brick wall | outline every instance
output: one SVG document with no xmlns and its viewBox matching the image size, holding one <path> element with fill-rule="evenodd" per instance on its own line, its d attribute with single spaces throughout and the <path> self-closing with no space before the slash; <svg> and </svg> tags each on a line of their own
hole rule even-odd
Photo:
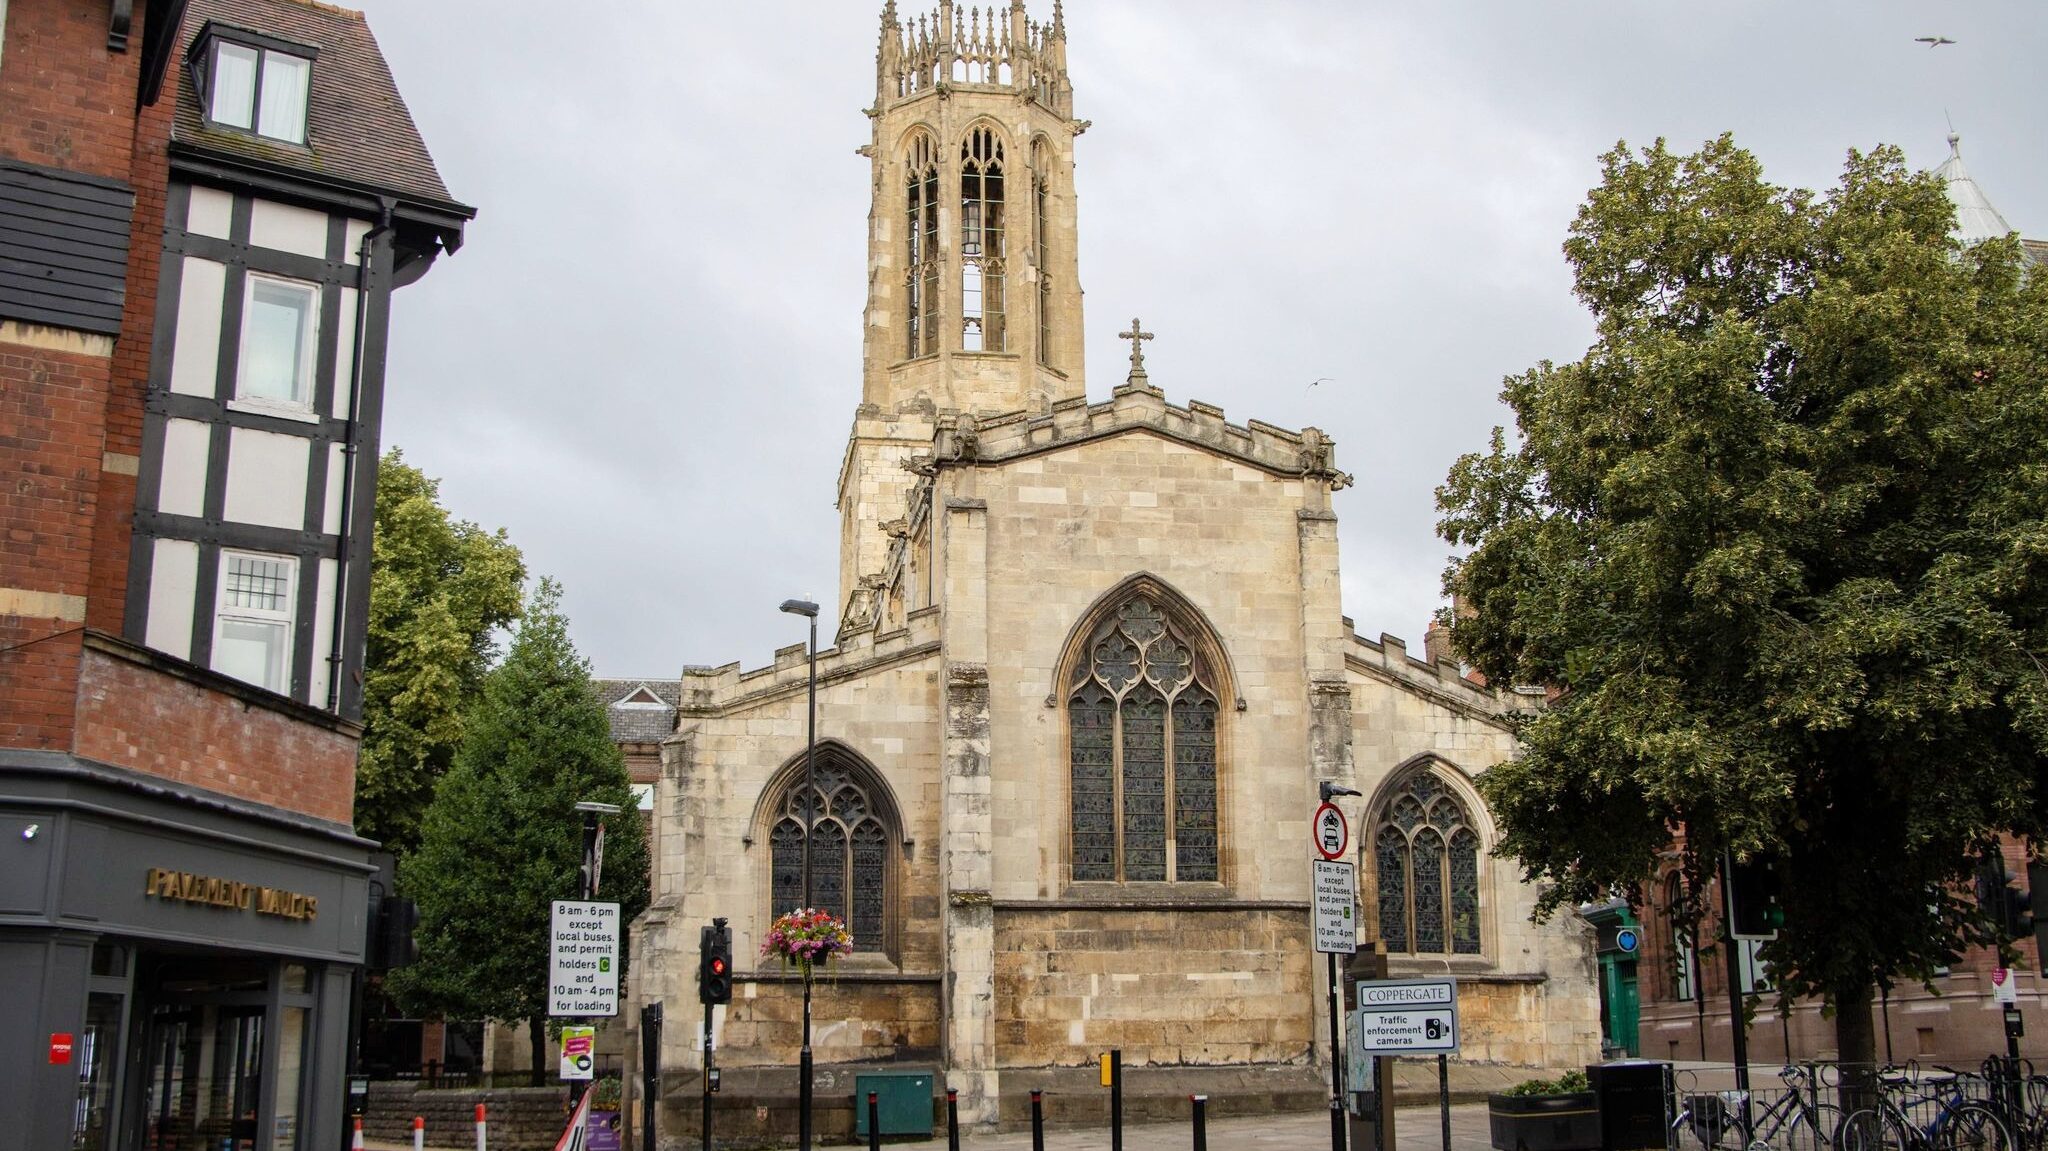
<svg viewBox="0 0 2048 1151">
<path fill-rule="evenodd" d="M 155 665 L 162 660 L 97 638 L 84 651 L 78 682 L 75 753 L 201 788 L 343 824 L 351 824 L 354 771 L 359 736 L 349 725 L 315 722 L 306 709 L 279 699 L 273 706 L 257 690 L 231 691 L 212 683 L 219 678 L 193 667 L 184 675 Z"/>
<path fill-rule="evenodd" d="M 93 528 L 89 625 L 109 633 L 123 634 L 130 536 L 136 499 L 136 468 L 139 464 L 146 392 L 149 381 L 168 186 L 167 149 L 175 107 L 176 73 L 183 60 L 174 58 L 158 103 L 141 109 L 133 125 L 132 164 L 128 178 L 136 194 L 122 326 L 114 351 L 110 384 L 102 419 L 107 468 L 101 475 L 101 493 Z"/>
<path fill-rule="evenodd" d="M 10 0 L 0 57 L 0 152 L 23 162 L 123 180 L 129 177 L 133 109 L 138 83 L 144 4 L 135 5 L 128 52 L 111 52 L 107 47 L 110 10 L 106 0 Z"/>
<path fill-rule="evenodd" d="M 95 339 L 60 330 L 0 322 L 0 523 L 5 525 L 0 541 L 0 607 L 0 739 L 13 746 L 59 749 L 70 741 L 70 686 L 77 659 L 78 629 L 84 620 L 100 459 L 99 422 L 108 383 L 109 360 L 78 348 Z"/>
</svg>

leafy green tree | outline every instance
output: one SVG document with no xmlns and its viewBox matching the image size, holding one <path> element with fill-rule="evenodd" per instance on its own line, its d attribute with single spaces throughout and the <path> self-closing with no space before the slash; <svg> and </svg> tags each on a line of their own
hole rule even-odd
<svg viewBox="0 0 2048 1151">
<path fill-rule="evenodd" d="M 420 906 L 419 961 L 393 973 L 393 988 L 407 1008 L 429 1015 L 530 1023 L 536 1072 L 544 1064 L 551 901 L 578 898 L 582 843 L 579 800 L 617 804 L 623 813 L 605 820 L 606 837 L 599 898 L 620 903 L 623 922 L 633 920 L 648 904 L 648 846 L 621 753 L 610 737 L 608 721 L 559 609 L 559 585 L 545 578 L 531 596 L 505 661 L 487 675 L 479 702 L 468 718 L 460 749 L 425 814 L 419 848 L 400 862 L 399 884 Z"/>
<path fill-rule="evenodd" d="M 364 734 L 358 767 L 356 829 L 402 856 L 417 846 L 420 817 L 461 741 L 464 713 L 478 697 L 485 673 L 497 653 L 493 635 L 516 619 L 526 570 L 519 550 L 507 541 L 504 531 L 486 532 L 471 522 L 454 520 L 439 502 L 438 481 L 409 466 L 396 448 L 381 459 L 376 503 L 368 635 L 364 675 Z"/>
<path fill-rule="evenodd" d="M 1765 954 L 1786 993 L 1821 996 L 1834 1010 L 1842 1059 L 1875 1059 L 1870 1000 L 1880 983 L 1926 978 L 1963 947 L 1997 941 L 1967 892 L 1973 868 L 2001 835 L 2043 832 L 2048 741 L 2048 275 L 2027 276 L 2014 240 L 1965 247 L 1951 238 L 1953 210 L 1938 179 L 1908 170 L 1896 148 L 1850 154 L 1840 184 L 1822 197 L 1767 184 L 1756 159 L 1723 136 L 1690 155 L 1616 147 L 1564 245 L 1579 296 L 1597 319 L 1597 341 L 1580 362 L 1541 365 L 1504 383 L 1520 436 L 1459 460 L 1438 495 L 1443 536 L 1466 553 L 1445 575 L 1461 611 L 1445 614 L 1461 653 L 1492 681 L 1549 686 L 1556 699 L 1523 727 L 1524 754 L 1488 772 L 1480 786 L 1502 828 L 1501 850 L 1544 886 L 1543 913 L 1621 888 L 1635 898 L 1676 836 L 1695 899 L 1722 852 L 1780 861 L 1787 925 Z"/>
</svg>

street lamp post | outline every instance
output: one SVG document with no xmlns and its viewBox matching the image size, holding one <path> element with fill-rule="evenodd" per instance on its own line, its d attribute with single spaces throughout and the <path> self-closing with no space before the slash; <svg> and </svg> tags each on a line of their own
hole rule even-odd
<svg viewBox="0 0 2048 1151">
<path fill-rule="evenodd" d="M 816 804 L 815 761 L 817 667 L 817 619 L 820 607 L 814 602 L 791 599 L 780 604 L 780 612 L 808 617 L 809 623 L 809 661 L 805 771 L 804 835 L 801 848 L 803 904 L 808 909 L 813 899 L 811 856 Z M 812 1151 L 812 1087 L 813 1073 L 812 1030 L 812 981 L 807 977 L 804 982 L 802 1041 L 800 1052 L 799 1117 L 799 1151 Z"/>
</svg>

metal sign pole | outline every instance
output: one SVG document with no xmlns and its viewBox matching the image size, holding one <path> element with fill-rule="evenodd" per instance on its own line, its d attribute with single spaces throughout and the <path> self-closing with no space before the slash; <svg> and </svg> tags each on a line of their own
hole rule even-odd
<svg viewBox="0 0 2048 1151">
<path fill-rule="evenodd" d="M 1341 1025 L 1337 960 L 1335 952 L 1328 953 L 1329 1001 L 1332 1066 L 1332 1091 L 1330 1104 L 1332 1151 L 1346 1151 L 1346 1122 L 1342 1106 L 1344 1053 L 1341 1039 L 1343 1032 Z"/>
</svg>

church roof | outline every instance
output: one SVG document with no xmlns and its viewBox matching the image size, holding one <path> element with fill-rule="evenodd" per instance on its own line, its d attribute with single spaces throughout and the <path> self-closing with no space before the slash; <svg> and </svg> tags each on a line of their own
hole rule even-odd
<svg viewBox="0 0 2048 1151">
<path fill-rule="evenodd" d="M 2008 235 L 2014 230 L 1991 203 L 1982 189 L 1965 168 L 1959 150 L 1960 136 L 1952 132 L 1948 137 L 1950 156 L 1934 173 L 1945 182 L 1948 195 L 1955 206 L 1957 220 L 1955 234 L 1967 244 Z"/>
</svg>

